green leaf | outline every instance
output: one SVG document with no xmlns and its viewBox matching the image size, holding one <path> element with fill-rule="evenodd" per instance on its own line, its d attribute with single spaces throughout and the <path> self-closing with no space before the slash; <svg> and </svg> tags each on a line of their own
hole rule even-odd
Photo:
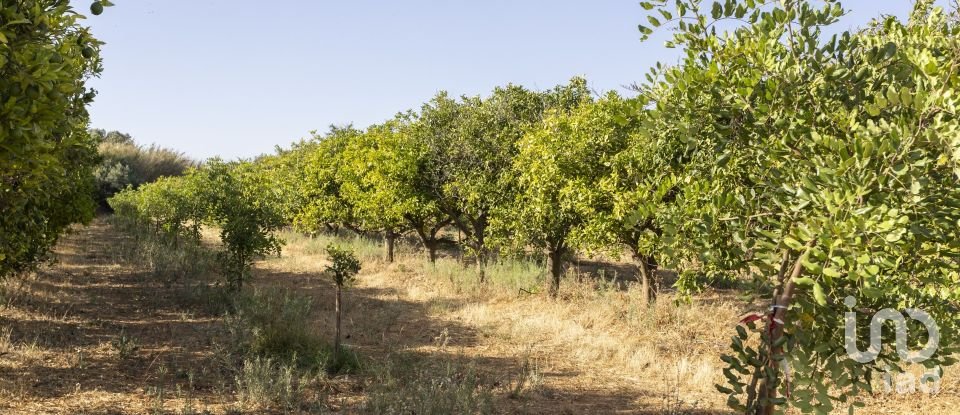
<svg viewBox="0 0 960 415">
<path fill-rule="evenodd" d="M 784 239 L 784 243 L 790 248 L 794 250 L 800 250 L 804 248 L 804 244 L 795 239 L 791 237 L 785 237 Z"/>
<path fill-rule="evenodd" d="M 823 270 L 823 274 L 829 277 L 836 278 L 841 276 L 842 274 L 840 271 L 832 267 L 825 267 Z"/>
<path fill-rule="evenodd" d="M 806 269 L 812 273 L 817 274 L 821 273 L 823 271 L 823 267 L 819 264 L 809 260 L 808 256 L 801 256 L 801 263 Z"/>
<path fill-rule="evenodd" d="M 815 300 L 818 305 L 823 306 L 827 306 L 827 301 L 825 293 L 823 287 L 818 283 L 813 284 L 813 295 Z"/>
<path fill-rule="evenodd" d="M 862 287 L 861 291 L 863 295 L 871 299 L 875 299 L 879 298 L 883 296 L 883 290 L 875 287 Z"/>
<path fill-rule="evenodd" d="M 794 279 L 795 284 L 799 286 L 812 286 L 816 285 L 816 281 L 813 279 L 809 277 L 800 277 Z"/>
</svg>

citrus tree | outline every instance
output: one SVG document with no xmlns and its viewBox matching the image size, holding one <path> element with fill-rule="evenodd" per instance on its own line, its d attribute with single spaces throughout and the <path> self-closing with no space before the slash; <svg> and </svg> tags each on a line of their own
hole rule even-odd
<svg viewBox="0 0 960 415">
<path fill-rule="evenodd" d="M 313 232 L 332 229 L 341 226 L 360 232 L 353 217 L 353 209 L 342 195 L 341 182 L 339 177 L 343 159 L 341 154 L 350 142 L 358 138 L 362 132 L 350 126 L 345 127 L 332 127 L 326 135 L 315 135 L 313 144 L 302 149 L 301 161 L 303 168 L 302 184 L 293 208 L 295 226 L 302 231 Z"/>
<path fill-rule="evenodd" d="M 465 246 L 477 257 L 481 279 L 484 275 L 483 269 L 490 255 L 489 229 L 494 210 L 514 200 L 514 186 L 510 179 L 510 174 L 517 151 L 516 145 L 526 128 L 540 122 L 548 108 L 564 108 L 578 105 L 589 93 L 584 79 L 575 77 L 568 85 L 561 85 L 549 91 L 539 92 L 513 85 L 496 88 L 489 97 L 464 97 L 458 101 L 442 93 L 421 108 L 418 121 L 412 132 L 425 148 L 427 157 L 423 182 L 439 209 L 450 218 L 463 235 Z"/>
<path fill-rule="evenodd" d="M 435 261 L 437 250 L 441 241 L 438 235 L 441 229 L 450 222 L 424 190 L 421 180 L 425 157 L 425 153 L 419 142 L 412 139 L 408 125 L 413 114 L 404 114 L 384 124 L 372 126 L 350 143 L 341 155 L 343 162 L 341 172 L 342 192 L 348 203 L 354 210 L 353 214 L 359 227 L 367 231 L 381 232 L 385 235 L 386 257 L 388 261 L 393 262 L 394 241 L 401 235 L 411 231 L 415 233 L 426 250 L 431 261 Z"/>
<path fill-rule="evenodd" d="M 365 232 L 380 233 L 384 236 L 385 259 L 389 262 L 394 262 L 395 241 L 407 230 L 405 218 L 406 213 L 416 208 L 415 201 L 404 198 L 402 186 L 395 174 L 397 169 L 404 166 L 392 164 L 400 161 L 401 154 L 395 145 L 399 139 L 399 122 L 395 121 L 372 126 L 349 143 L 339 156 L 340 164 L 337 179 L 341 185 L 340 190 L 341 196 L 352 209 L 351 215 L 354 219 L 354 225 Z"/>
<path fill-rule="evenodd" d="M 279 255 L 282 241 L 273 234 L 283 225 L 282 216 L 273 208 L 277 205 L 263 196 L 269 194 L 270 183 L 261 175 L 257 174 L 250 162 L 239 162 L 225 163 L 216 159 L 208 161 L 197 173 L 201 175 L 203 183 L 207 186 L 207 197 L 210 204 L 209 217 L 220 229 L 220 238 L 223 243 L 224 248 L 219 257 L 231 287 L 241 290 L 243 281 L 249 278 L 253 260 L 260 256 L 274 254 Z"/>
<path fill-rule="evenodd" d="M 96 144 L 87 131 L 89 119 L 86 106 L 97 95 L 85 82 L 100 73 L 99 43 L 80 22 L 83 16 L 75 12 L 67 1 L 1 1 L 0 6 L 0 234 L 0 277 L 25 270 L 42 258 L 69 224 L 90 220 L 94 212 L 92 170 L 96 162 Z M 109 1 L 94 2 L 92 12 L 99 14 Z"/>
<path fill-rule="evenodd" d="M 616 257 L 625 247 L 636 265 L 645 301 L 650 302 L 655 299 L 660 283 L 657 277 L 658 266 L 663 256 L 664 233 L 662 216 L 669 208 L 675 199 L 677 188 L 674 168 L 683 164 L 687 146 L 680 141 L 657 139 L 677 125 L 673 121 L 647 115 L 652 111 L 648 108 L 654 105 L 646 95 L 642 95 L 621 105 L 620 112 L 614 115 L 615 132 L 627 135 L 623 150 L 609 158 L 609 173 L 598 182 L 599 191 L 605 195 L 598 199 L 601 203 L 589 217 L 581 238 L 587 246 L 605 248 Z"/>
<path fill-rule="evenodd" d="M 271 200 L 276 202 L 275 208 L 281 215 L 285 224 L 294 224 L 299 213 L 309 202 L 306 191 L 308 159 L 312 152 L 317 151 L 317 142 L 313 140 L 302 140 L 292 145 L 289 149 L 277 148 L 275 154 L 260 157 L 255 161 L 255 165 L 259 172 L 270 184 Z"/>
<path fill-rule="evenodd" d="M 559 287 L 564 260 L 577 248 L 600 249 L 617 248 L 619 240 L 607 237 L 608 228 L 612 228 L 614 222 L 609 220 L 614 204 L 614 194 L 606 190 L 604 183 L 609 180 L 615 160 L 628 146 L 637 128 L 639 103 L 611 93 L 596 102 L 585 103 L 568 111 L 553 110 L 540 125 L 530 129 L 518 143 L 518 154 L 514 161 L 514 171 L 517 194 L 516 200 L 498 211 L 494 221 L 499 241 L 518 250 L 533 246 L 544 250 L 548 259 L 550 274 L 546 287 L 549 293 L 555 295 Z"/>
<path fill-rule="evenodd" d="M 824 38 L 822 28 L 836 22 L 844 12 L 839 2 L 786 1 L 779 4 L 728 1 L 703 8 L 700 1 L 679 1 L 674 8 L 646 2 L 652 26 L 671 19 L 679 30 L 671 43 L 686 50 L 682 64 L 661 71 L 648 90 L 657 105 L 650 115 L 674 123 L 677 127 L 659 132 L 658 139 L 678 141 L 688 147 L 684 162 L 675 167 L 678 201 L 662 214 L 669 219 L 665 248 L 674 259 L 741 273 L 755 280 L 755 293 L 771 307 L 746 319 L 732 340 L 733 353 L 724 357 L 728 385 L 719 385 L 730 406 L 742 412 L 773 413 L 779 405 L 790 405 L 805 413 L 828 413 L 838 404 L 856 407 L 856 395 L 869 389 L 872 374 L 910 361 L 886 347 L 866 364 L 851 359 L 845 346 L 844 312 L 854 311 L 866 318 L 883 308 L 925 310 L 940 324 L 939 351 L 922 363 L 930 369 L 955 362 L 949 356 L 956 352 L 957 256 L 957 221 L 960 217 L 955 158 L 958 54 L 956 14 L 950 17 L 927 1 L 918 1 L 908 23 L 889 16 L 861 31 Z M 912 330 L 905 344 L 920 347 L 929 340 L 922 330 Z M 718 35 L 717 23 L 726 19 L 742 22 Z M 681 277 L 688 280 L 697 269 L 693 267 Z M 882 337 L 892 344 L 893 332 Z"/>
</svg>

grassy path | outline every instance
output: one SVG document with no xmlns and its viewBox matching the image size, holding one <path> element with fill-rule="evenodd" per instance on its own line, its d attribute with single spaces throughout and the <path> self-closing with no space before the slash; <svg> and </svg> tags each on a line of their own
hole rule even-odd
<svg viewBox="0 0 960 415">
<path fill-rule="evenodd" d="M 323 379 L 317 392 L 322 410 L 314 406 L 292 410 L 252 408 L 238 404 L 236 358 L 223 350 L 225 325 L 219 313 L 200 305 L 177 284 L 167 285 L 142 267 L 123 261 L 118 248 L 132 243 L 101 220 L 64 238 L 56 250 L 57 262 L 27 278 L 0 282 L 0 414 L 170 414 L 357 413 L 361 403 L 373 393 L 389 400 L 423 392 L 408 385 L 379 386 L 378 368 L 399 366 L 401 372 L 424 372 L 424 383 L 465 375 L 466 371 L 443 372 L 451 362 L 474 369 L 497 414 L 726 414 L 711 387 L 718 373 L 716 357 L 725 348 L 727 322 L 735 320 L 739 310 L 721 297 L 701 300 L 698 305 L 683 307 L 664 302 L 633 317 L 631 292 L 612 291 L 593 293 L 575 285 L 562 301 L 550 300 L 541 296 L 518 296 L 515 289 L 482 294 L 426 265 L 415 252 L 401 253 L 394 264 L 376 260 L 375 246 L 354 247 L 367 252 L 359 282 L 347 291 L 344 325 L 345 343 L 359 352 L 368 367 L 359 374 Z M 314 300 L 308 331 L 327 339 L 332 333 L 333 284 L 319 274 L 325 263 L 318 246 L 326 242 L 292 238 L 282 257 L 258 261 L 254 280 L 245 290 L 286 289 Z M 870 399 L 866 414 L 954 413 L 959 384 L 947 374 L 940 395 L 878 395 Z M 451 259 L 445 272 L 462 273 Z"/>
<path fill-rule="evenodd" d="M 196 399 L 201 407 L 219 408 L 225 402 L 221 395 L 230 385 L 222 383 L 223 373 L 215 373 L 214 355 L 208 333 L 217 330 L 217 317 L 196 315 L 179 307 L 175 293 L 143 271 L 118 261 L 115 252 L 120 236 L 99 220 L 91 226 L 79 228 L 60 243 L 56 250 L 57 262 L 25 280 L 4 282 L 4 303 L 0 312 L 0 347 L 6 349 L 0 360 L 0 413 L 20 414 L 115 413 L 151 413 L 164 398 L 176 397 L 179 386 L 182 399 Z"/>
</svg>

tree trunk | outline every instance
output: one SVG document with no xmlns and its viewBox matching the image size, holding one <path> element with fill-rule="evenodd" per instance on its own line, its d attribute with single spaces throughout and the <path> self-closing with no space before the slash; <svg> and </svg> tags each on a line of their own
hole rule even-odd
<svg viewBox="0 0 960 415">
<path fill-rule="evenodd" d="M 438 241 L 436 234 L 439 230 L 437 227 L 430 230 L 424 230 L 424 225 L 421 223 L 413 223 L 413 226 L 422 245 L 427 252 L 430 263 L 436 263 L 436 252 L 438 248 Z"/>
<path fill-rule="evenodd" d="M 472 221 L 472 229 L 473 239 L 475 242 L 475 249 L 478 261 L 477 262 L 479 269 L 478 271 L 480 283 L 484 283 L 486 279 L 486 270 L 489 257 L 489 253 L 485 241 L 485 232 L 487 225 L 487 220 L 486 215 L 481 215 Z"/>
<path fill-rule="evenodd" d="M 772 357 L 783 353 L 782 346 L 774 347 L 778 340 L 783 337 L 785 324 L 787 323 L 786 312 L 792 302 L 795 288 L 795 279 L 799 278 L 803 272 L 802 262 L 804 257 L 810 250 L 806 250 L 795 262 L 792 271 L 788 277 L 786 273 L 791 257 L 789 250 L 784 252 L 778 277 L 780 287 L 774 293 L 772 309 L 768 323 L 767 329 L 770 335 L 768 345 L 767 368 L 778 376 L 783 376 L 780 366 Z M 760 383 L 756 393 L 758 405 L 756 414 L 761 415 L 774 415 L 776 405 L 768 403 L 777 397 L 777 383 L 771 384 L 762 375 L 764 368 L 758 368 L 757 373 L 760 377 Z M 811 241 L 807 244 L 807 248 L 812 247 L 815 241 Z"/>
<path fill-rule="evenodd" d="M 394 262 L 394 250 L 396 235 L 393 231 L 387 231 L 385 237 L 385 242 L 386 256 L 387 262 L 391 263 Z"/>
<path fill-rule="evenodd" d="M 243 280 L 243 273 L 245 262 L 244 258 L 242 255 L 238 257 L 239 264 L 238 271 L 238 275 L 236 276 L 237 284 L 237 292 L 240 292 L 242 290 Z"/>
<path fill-rule="evenodd" d="M 562 258 L 563 248 L 558 248 L 556 249 L 552 249 L 548 254 L 550 273 L 550 277 L 547 283 L 548 284 L 547 288 L 548 292 L 551 297 L 556 297 L 559 291 L 561 277 L 562 275 Z"/>
<path fill-rule="evenodd" d="M 486 273 L 487 263 L 488 259 L 485 251 L 481 247 L 477 253 L 477 260 L 478 274 L 480 283 L 484 283 L 486 279 Z"/>
<path fill-rule="evenodd" d="M 641 282 L 644 306 L 649 306 L 653 301 L 653 295 L 650 278 L 650 271 L 647 262 L 643 258 L 639 258 L 638 265 Z"/>
<path fill-rule="evenodd" d="M 335 303 L 335 312 L 336 316 L 335 331 L 335 335 L 334 348 L 335 358 L 338 358 L 340 349 L 341 327 L 341 286 L 337 284 Z"/>
<path fill-rule="evenodd" d="M 652 304 L 655 300 L 657 295 L 656 278 L 656 265 L 651 257 L 634 253 L 634 259 L 637 263 L 638 273 L 641 283 L 641 287 L 645 306 Z"/>
</svg>

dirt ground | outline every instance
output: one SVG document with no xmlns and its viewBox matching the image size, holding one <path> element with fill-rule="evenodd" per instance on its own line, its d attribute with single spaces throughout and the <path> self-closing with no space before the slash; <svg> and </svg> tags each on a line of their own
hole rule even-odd
<svg viewBox="0 0 960 415">
<path fill-rule="evenodd" d="M 723 350 L 730 331 L 724 329 L 740 310 L 728 305 L 706 309 L 710 314 L 697 329 L 669 325 L 687 322 L 678 310 L 664 309 L 666 325 L 651 332 L 663 338 L 641 339 L 619 327 L 588 319 L 585 308 L 609 298 L 566 304 L 563 300 L 490 298 L 466 301 L 402 263 L 367 267 L 357 284 L 348 291 L 344 328 L 345 342 L 369 360 L 387 359 L 397 349 L 417 354 L 424 359 L 459 359 L 471 362 L 493 379 L 497 413 L 554 414 L 724 414 L 722 396 L 711 391 L 721 366 L 715 359 Z M 101 219 L 66 236 L 56 249 L 56 261 L 29 278 L 5 283 L 0 312 L 0 414 L 38 414 L 265 413 L 236 406 L 234 375 L 225 368 L 217 339 L 222 330 L 221 318 L 182 304 L 176 288 L 167 286 L 142 269 L 117 261 L 115 250 L 121 236 Z M 258 262 L 254 286 L 284 286 L 318 299 L 316 322 L 319 332 L 330 333 L 332 326 L 332 284 L 316 273 L 323 261 L 293 250 L 283 259 Z M 960 414 L 960 387 L 947 373 L 939 395 L 875 395 L 861 414 Z M 362 375 L 331 380 L 327 407 L 334 412 L 351 413 L 369 381 Z M 520 378 L 535 379 L 521 397 L 508 393 Z M 666 354 L 680 343 L 672 343 L 674 334 L 691 340 L 686 351 Z M 290 266 L 290 255 L 298 256 L 298 266 Z"/>
</svg>

